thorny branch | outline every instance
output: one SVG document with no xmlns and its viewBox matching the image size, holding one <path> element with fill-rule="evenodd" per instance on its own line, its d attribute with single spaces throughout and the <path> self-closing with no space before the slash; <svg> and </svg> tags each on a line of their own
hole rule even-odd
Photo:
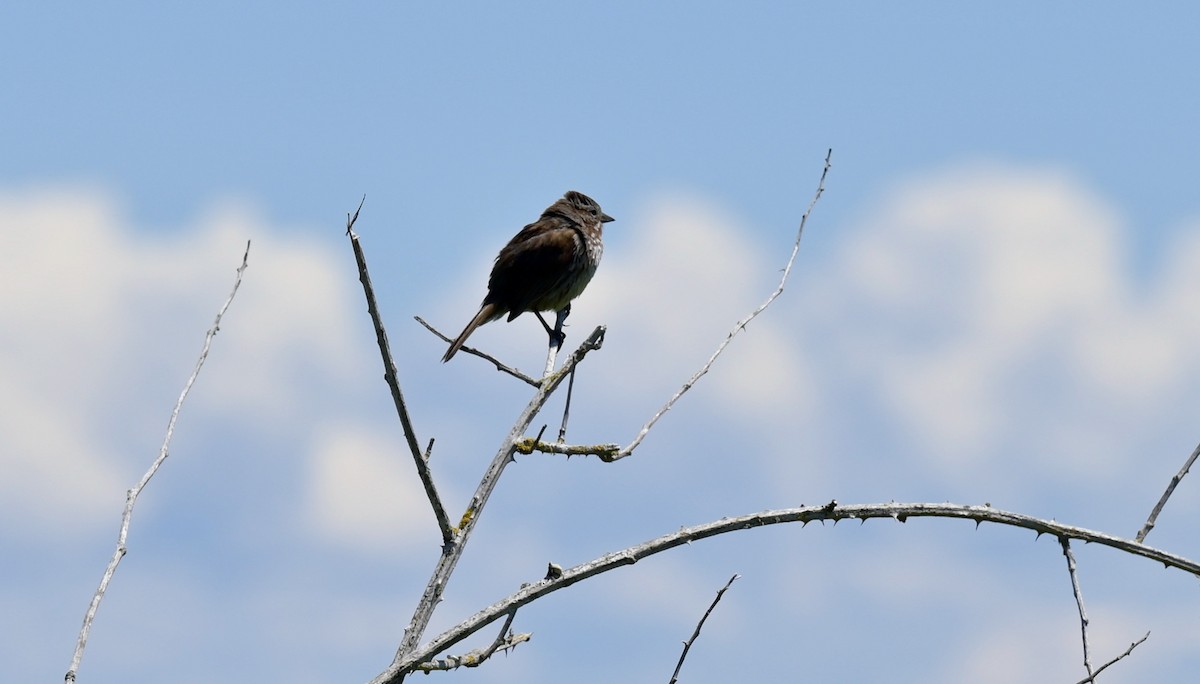
<svg viewBox="0 0 1200 684">
<path fill-rule="evenodd" d="M 533 636 L 529 633 L 514 633 L 510 630 L 515 617 L 515 609 L 509 615 L 495 640 L 486 649 L 477 649 L 460 656 L 451 656 L 423 663 L 417 666 L 416 670 L 427 673 L 433 671 L 447 671 L 463 667 L 477 667 L 490 658 L 493 654 L 499 650 L 507 651 L 513 649 L 520 643 L 524 643 Z"/>
<path fill-rule="evenodd" d="M 679 530 L 625 549 L 605 555 L 522 587 L 519 591 L 478 612 L 435 638 L 394 666 L 397 673 L 409 671 L 416 663 L 423 662 L 450 648 L 507 613 L 549 594 L 599 574 L 636 563 L 643 559 L 695 541 L 723 534 L 778 524 L 853 520 L 862 521 L 877 518 L 890 518 L 902 523 L 914 517 L 933 517 L 972 520 L 977 525 L 988 522 L 1032 530 L 1039 535 L 1045 534 L 1102 545 L 1155 561 L 1200 577 L 1200 563 L 1174 554 L 1140 544 L 1133 540 L 1026 515 L 993 508 L 987 505 L 973 506 L 945 503 L 903 503 L 839 505 L 835 501 L 824 505 L 775 510 L 723 519 Z M 382 675 L 374 680 L 375 684 L 397 680 Z"/>
<path fill-rule="evenodd" d="M 65 676 L 65 683 L 70 684 L 75 682 L 93 622 L 108 586 L 127 550 L 127 538 L 134 507 L 140 494 L 169 455 L 169 447 L 181 409 L 207 358 L 213 339 L 219 331 L 221 320 L 231 305 L 242 281 L 243 275 L 248 265 L 248 255 L 251 244 L 248 240 L 241 264 L 236 271 L 235 281 L 232 290 L 217 314 L 212 326 L 206 334 L 202 349 L 192 372 L 185 384 L 170 415 L 164 440 L 157 457 L 136 485 L 127 491 L 127 497 L 121 521 L 116 548 L 107 566 L 100 583 L 86 611 L 70 666 Z"/>
</svg>

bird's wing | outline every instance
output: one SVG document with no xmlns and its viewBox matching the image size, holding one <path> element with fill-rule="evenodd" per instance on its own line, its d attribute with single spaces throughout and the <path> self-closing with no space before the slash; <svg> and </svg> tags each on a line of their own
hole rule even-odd
<svg viewBox="0 0 1200 684">
<path fill-rule="evenodd" d="M 509 311 L 509 321 L 524 311 L 530 311 L 555 292 L 564 288 L 564 279 L 568 276 L 577 257 L 578 241 L 577 231 L 570 227 L 545 228 L 536 224 L 529 224 L 500 251 L 489 280 L 489 298 Z"/>
</svg>

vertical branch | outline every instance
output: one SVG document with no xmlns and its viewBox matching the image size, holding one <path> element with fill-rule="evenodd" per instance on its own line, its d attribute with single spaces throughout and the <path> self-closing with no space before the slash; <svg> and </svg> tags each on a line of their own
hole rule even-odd
<svg viewBox="0 0 1200 684">
<path fill-rule="evenodd" d="M 1094 678 L 1094 673 L 1091 665 L 1088 632 L 1089 621 L 1083 600 L 1080 584 L 1078 580 L 1076 562 L 1067 537 L 1060 535 L 1059 540 L 1066 559 L 1074 596 L 1080 616 L 1084 665 L 1088 675 L 1088 679 Z"/>
<path fill-rule="evenodd" d="M 211 328 L 207 331 L 201 352 L 193 370 L 186 382 L 170 415 L 165 436 L 158 455 L 136 485 L 127 491 L 127 497 L 121 520 L 116 548 L 108 563 L 99 585 L 86 611 L 70 666 L 65 676 L 65 683 L 70 684 L 74 682 L 85 650 L 91 627 L 107 588 L 127 550 L 127 539 L 135 504 L 140 494 L 169 455 L 169 447 L 181 409 L 207 358 L 213 339 L 218 332 L 221 320 L 231 304 L 240 286 L 244 272 L 247 267 L 250 244 L 248 240 L 241 265 L 237 268 L 235 280 L 232 290 L 217 314 Z"/>
<path fill-rule="evenodd" d="M 427 457 L 421 452 L 404 398 L 398 382 L 395 363 L 391 354 L 386 332 L 379 313 L 364 254 L 358 237 L 353 228 L 366 196 L 352 216 L 348 215 L 346 232 L 351 241 L 367 303 L 369 314 L 372 320 L 385 371 L 385 378 L 391 393 L 402 427 L 405 438 L 443 539 L 443 545 L 451 544 L 453 531 L 444 507 L 438 494 L 429 469 Z"/>
</svg>

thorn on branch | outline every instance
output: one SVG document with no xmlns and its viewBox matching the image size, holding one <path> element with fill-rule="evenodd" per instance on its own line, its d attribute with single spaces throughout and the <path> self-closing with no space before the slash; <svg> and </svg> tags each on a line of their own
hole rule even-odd
<svg viewBox="0 0 1200 684">
<path fill-rule="evenodd" d="M 373 684 L 395 684 L 420 663 L 427 661 L 510 612 L 552 593 L 593 577 L 634 563 L 685 544 L 759 526 L 798 523 L 804 525 L 825 515 L 823 507 L 802 506 L 798 508 L 777 509 L 740 516 L 726 517 L 704 524 L 684 528 L 618 551 L 612 552 L 565 570 L 560 580 L 534 582 L 447 630 L 419 649 L 408 651 L 391 666 L 373 680 Z M 841 504 L 833 514 L 844 517 L 854 515 L 857 519 L 876 518 L 942 518 L 961 520 L 983 517 L 986 522 L 1029 530 L 1040 530 L 1054 535 L 1097 544 L 1137 557 L 1155 561 L 1200 578 L 1200 562 L 1108 534 L 995 508 L 947 503 L 900 503 L 894 502 L 878 504 Z"/>
</svg>

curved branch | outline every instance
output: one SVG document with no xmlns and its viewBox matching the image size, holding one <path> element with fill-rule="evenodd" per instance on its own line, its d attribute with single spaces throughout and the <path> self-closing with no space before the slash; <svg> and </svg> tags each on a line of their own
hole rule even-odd
<svg viewBox="0 0 1200 684">
<path fill-rule="evenodd" d="M 549 594 L 586 579 L 691 542 L 727 533 L 784 523 L 806 524 L 816 521 L 865 520 L 875 518 L 890 518 L 902 523 L 913 517 L 932 517 L 972 520 L 978 525 L 987 522 L 1032 530 L 1038 534 L 1050 534 L 1062 539 L 1074 539 L 1102 545 L 1155 561 L 1200 577 L 1200 562 L 1140 544 L 1134 540 L 991 507 L 943 503 L 903 503 L 839 505 L 835 501 L 825 505 L 774 510 L 719 520 L 679 530 L 622 550 L 607 554 L 562 572 L 561 576 L 525 585 L 517 592 L 480 611 L 443 633 L 421 648 L 412 652 L 374 680 L 372 684 L 382 684 L 398 681 L 420 663 L 430 659 L 513 610 Z"/>
</svg>

